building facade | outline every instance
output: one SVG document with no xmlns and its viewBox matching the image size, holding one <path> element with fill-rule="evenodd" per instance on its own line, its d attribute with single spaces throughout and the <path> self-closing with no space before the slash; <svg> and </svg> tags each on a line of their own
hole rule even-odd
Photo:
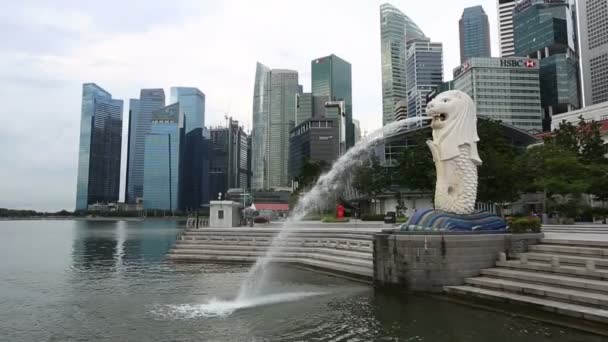
<svg viewBox="0 0 608 342">
<path fill-rule="evenodd" d="M 84 83 L 82 93 L 81 120 L 78 165 L 76 201 L 76 210 L 87 210 L 89 204 L 104 203 L 116 203 L 119 198 L 122 128 L 123 100 L 112 99 L 112 95 L 94 83 Z"/>
<path fill-rule="evenodd" d="M 313 97 L 319 97 L 323 96 L 328 97 L 328 101 L 343 101 L 345 105 L 345 112 L 346 148 L 351 148 L 354 144 L 354 127 L 352 117 L 352 79 L 351 64 L 344 60 L 334 54 L 316 59 L 311 62 L 312 94 Z"/>
<path fill-rule="evenodd" d="M 517 0 L 497 0 L 498 16 L 498 28 L 500 51 L 500 57 L 510 57 L 515 54 L 514 47 L 513 18 L 513 10 L 516 4 Z"/>
<path fill-rule="evenodd" d="M 290 135 L 290 145 L 289 176 L 290 180 L 295 180 L 300 174 L 303 166 L 306 161 L 323 161 L 328 165 L 332 165 L 346 150 L 346 106 L 344 101 L 330 101 L 326 102 L 322 113 L 317 112 L 313 117 L 301 123 L 291 130 Z"/>
<path fill-rule="evenodd" d="M 209 197 L 215 199 L 219 193 L 226 194 L 228 189 L 239 188 L 244 190 L 248 189 L 248 181 L 250 176 L 248 156 L 248 136 L 238 122 L 229 118 L 227 127 L 218 127 L 210 130 L 211 140 L 210 138 L 212 157 L 210 171 L 210 193 Z"/>
<path fill-rule="evenodd" d="M 515 55 L 539 59 L 540 75 L 541 102 L 543 109 L 543 129 L 546 131 L 550 130 L 552 116 L 558 114 L 574 110 L 580 107 L 578 64 L 576 49 L 572 7 L 568 0 L 529 0 L 518 3 L 513 11 L 514 39 Z"/>
<path fill-rule="evenodd" d="M 454 69 L 454 89 L 463 91 L 471 96 L 476 105 L 478 115 L 514 126 L 529 132 L 540 132 L 542 128 L 542 114 L 538 60 L 525 58 L 485 58 L 478 57 L 470 59 L 462 65 Z"/>
<path fill-rule="evenodd" d="M 191 87 L 172 87 L 170 91 L 171 93 L 171 103 L 179 103 L 180 110 L 184 116 L 185 144 L 184 149 L 185 156 L 184 167 L 184 184 L 188 184 L 188 188 L 184 190 L 183 199 L 183 208 L 186 210 L 197 210 L 203 205 L 209 203 L 209 180 L 210 152 L 209 133 L 205 126 L 205 94 L 197 88 Z"/>
<path fill-rule="evenodd" d="M 577 7 L 577 21 L 579 28 L 580 51 L 585 51 L 580 55 L 582 90 L 583 88 L 583 105 L 587 106 L 603 102 L 608 101 L 608 0 L 579 0 Z"/>
<path fill-rule="evenodd" d="M 488 18 L 482 6 L 472 6 L 464 9 L 462 16 L 459 22 L 460 48 L 460 53 L 461 63 L 463 63 L 470 58 L 475 57 L 491 57 L 490 35 Z"/>
<path fill-rule="evenodd" d="M 298 82 L 298 71 L 281 69 L 271 69 L 260 63 L 257 63 L 254 85 L 252 142 L 252 188 L 258 190 L 274 189 L 288 186 L 289 132 L 293 126 L 296 110 L 296 95 L 302 92 Z"/>
<path fill-rule="evenodd" d="M 383 114 L 382 121 L 384 126 L 398 119 L 393 116 L 395 104 L 400 100 L 407 99 L 406 70 L 406 42 L 412 39 L 420 38 L 424 38 L 425 36 L 421 29 L 407 16 L 401 11 L 391 4 L 385 3 L 380 6 L 381 55 Z"/>
<path fill-rule="evenodd" d="M 426 116 L 426 110 L 427 94 L 432 91 L 443 82 L 443 54 L 442 43 L 434 43 L 427 38 L 413 40 L 408 43 L 407 54 L 407 101 L 408 105 L 407 110 L 407 117 Z M 396 117 L 401 118 L 403 111 L 395 111 Z"/>
<path fill-rule="evenodd" d="M 165 107 L 165 94 L 163 89 L 141 89 L 139 99 L 130 99 L 129 106 L 128 147 L 125 195 L 125 203 L 136 203 L 138 198 L 143 198 L 143 172 L 145 141 L 146 136 L 150 129 L 152 113 L 157 110 Z"/>
<path fill-rule="evenodd" d="M 185 140 L 185 118 L 178 102 L 152 112 L 150 128 L 145 140 L 143 205 L 145 210 L 159 210 L 175 212 L 184 208 L 184 201 L 185 189 L 189 186 L 184 182 Z"/>
</svg>

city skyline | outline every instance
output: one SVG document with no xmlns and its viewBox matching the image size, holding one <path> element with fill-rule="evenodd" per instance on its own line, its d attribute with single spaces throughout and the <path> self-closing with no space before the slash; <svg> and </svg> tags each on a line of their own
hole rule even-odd
<svg viewBox="0 0 608 342">
<path fill-rule="evenodd" d="M 0 96 L 7 105 L 5 111 L 21 120 L 10 120 L 8 115 L 1 115 L 2 122 L 0 146 L 13 152 L 3 155 L 2 162 L 10 167 L 2 169 L 0 207 L 27 208 L 42 210 L 56 210 L 73 207 L 75 195 L 74 182 L 76 178 L 80 88 L 84 82 L 96 82 L 123 101 L 138 97 L 140 89 L 162 87 L 167 95 L 171 86 L 190 86 L 199 88 L 207 94 L 207 126 L 222 125 L 224 113 L 228 113 L 251 130 L 251 89 L 256 61 L 261 60 L 275 67 L 298 70 L 305 92 L 310 79 L 309 66 L 311 58 L 335 53 L 353 64 L 353 118 L 361 121 L 361 129 L 368 132 L 381 126 L 380 34 L 377 14 L 381 1 L 364 4 L 351 4 L 341 0 L 323 5 L 329 9 L 340 10 L 341 16 L 314 13 L 309 9 L 295 17 L 287 16 L 272 26 L 294 22 L 283 32 L 267 33 L 270 24 L 258 25 L 251 14 L 268 15 L 289 13 L 289 5 L 271 1 L 265 6 L 254 6 L 246 2 L 229 1 L 212 5 L 181 1 L 175 4 L 151 6 L 127 23 L 110 12 L 101 23 L 94 13 L 112 6 L 112 2 L 95 5 L 101 8 L 74 4 L 56 4 L 52 7 L 44 2 L 30 2 L 23 4 L 8 4 L 3 32 L 11 32 L 0 52 L 3 92 Z M 392 1 L 393 5 L 407 13 L 433 40 L 444 43 L 446 71 L 459 64 L 458 33 L 453 30 L 464 7 L 479 4 L 487 8 L 492 30 L 492 38 L 496 37 L 495 4 L 491 1 L 457 1 L 438 9 L 426 4 L 421 6 L 413 1 Z M 122 200 L 125 181 L 127 119 L 123 123 L 123 158 L 120 187 Z M 170 53 L 194 37 L 207 37 L 200 46 L 188 45 L 189 54 Z M 345 39 L 321 41 L 305 38 L 318 31 L 331 32 Z M 244 32 L 230 28 L 226 20 L 228 16 L 252 28 Z M 136 12 L 137 4 L 125 4 L 123 12 Z M 317 25 L 306 24 L 314 15 Z M 124 106 L 123 117 L 128 118 L 128 106 Z M 261 9 L 270 7 L 274 10 L 269 14 Z M 26 98 L 31 99 L 34 92 L 37 100 L 24 102 Z M 57 11 L 55 5 L 61 5 L 65 10 Z M 159 50 L 159 40 L 166 44 Z M 303 37 L 294 42 L 293 36 Z M 437 18 L 443 18 L 438 26 Z"/>
</svg>

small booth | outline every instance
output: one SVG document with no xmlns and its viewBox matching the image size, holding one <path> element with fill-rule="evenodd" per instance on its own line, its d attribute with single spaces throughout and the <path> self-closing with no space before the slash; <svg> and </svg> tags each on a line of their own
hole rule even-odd
<svg viewBox="0 0 608 342">
<path fill-rule="evenodd" d="M 210 201 L 210 221 L 209 227 L 214 228 L 223 228 L 238 227 L 240 224 L 240 214 L 241 204 L 237 202 L 229 201 L 219 201 Z"/>
</svg>

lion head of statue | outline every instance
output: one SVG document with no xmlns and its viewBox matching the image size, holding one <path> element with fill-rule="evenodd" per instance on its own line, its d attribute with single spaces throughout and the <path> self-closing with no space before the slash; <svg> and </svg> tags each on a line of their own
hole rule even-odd
<svg viewBox="0 0 608 342">
<path fill-rule="evenodd" d="M 447 160 L 456 157 L 460 152 L 458 147 L 467 143 L 471 148 L 470 158 L 478 164 L 482 164 L 477 152 L 476 144 L 479 140 L 477 132 L 477 121 L 475 105 L 471 97 L 462 91 L 454 90 L 443 92 L 436 96 L 426 107 L 427 115 L 432 118 L 431 127 L 433 130 L 433 141 L 439 148 L 440 156 L 441 160 Z"/>
</svg>

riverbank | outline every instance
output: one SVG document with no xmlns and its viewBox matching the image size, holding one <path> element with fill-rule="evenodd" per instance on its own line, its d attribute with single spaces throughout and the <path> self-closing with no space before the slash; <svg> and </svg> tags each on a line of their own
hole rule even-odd
<svg viewBox="0 0 608 342">
<path fill-rule="evenodd" d="M 84 217 L 62 216 L 51 216 L 49 217 L 4 217 L 0 218 L 0 221 L 22 221 L 35 220 L 39 221 L 50 220 L 50 221 L 57 220 L 64 220 L 87 221 L 186 221 L 187 217 L 102 217 L 98 216 L 94 217 Z"/>
</svg>

